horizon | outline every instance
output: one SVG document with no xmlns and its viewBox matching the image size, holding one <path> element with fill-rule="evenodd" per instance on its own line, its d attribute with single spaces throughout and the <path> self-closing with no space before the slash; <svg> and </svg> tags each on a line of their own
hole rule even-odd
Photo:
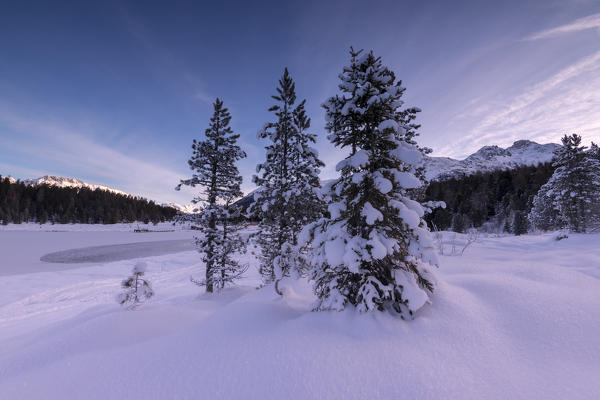
<svg viewBox="0 0 600 400">
<path fill-rule="evenodd" d="M 143 198 L 149 201 L 154 201 L 155 203 L 167 206 L 172 205 L 187 207 L 193 205 L 191 201 L 184 204 L 173 202 L 161 202 L 155 199 L 148 198 L 142 195 L 137 195 L 125 192 L 115 187 L 110 187 L 98 182 L 90 182 L 76 177 L 66 176 L 46 175 L 29 178 L 25 178 L 15 177 L 11 175 L 4 175 L 0 174 L 0 179 L 7 177 L 27 184 L 28 181 L 33 181 L 46 178 L 68 179 L 78 181 L 82 183 L 107 189 L 113 191 L 119 192 L 126 195 L 131 195 Z M 481 150 L 486 147 L 499 147 L 506 150 L 518 142 L 522 141 L 526 141 L 542 145 L 553 144 L 559 145 L 561 144 L 552 142 L 544 143 L 539 143 L 532 141 L 522 139 L 514 141 L 510 146 L 502 147 L 495 145 L 487 145 L 483 146 L 473 153 L 463 158 L 453 160 L 464 161 Z M 242 197 L 240 199 L 250 194 L 256 190 L 256 186 L 248 190 L 244 191 Z M 321 178 L 321 182 L 324 182 L 333 178 Z M 441 156 L 439 158 L 446 158 L 447 157 Z M 433 156 L 433 158 L 438 158 L 438 156 Z"/>
<path fill-rule="evenodd" d="M 79 179 L 164 203 L 189 204 L 197 189 L 173 190 L 178 183 L 190 175 L 187 165 L 193 139 L 202 139 L 216 97 L 222 98 L 232 114 L 232 126 L 249 157 L 237 163 L 244 178 L 242 189 L 247 194 L 254 186 L 250 180 L 256 165 L 264 158 L 264 141 L 256 139 L 256 132 L 274 117 L 267 110 L 284 67 L 288 67 L 296 83 L 298 100 L 306 98 L 312 131 L 319 135 L 317 147 L 325 164 L 320 179 L 335 178 L 334 166 L 345 154 L 325 140 L 323 102 L 337 91 L 337 75 L 348 62 L 349 45 L 373 51 L 404 82 L 406 105 L 423 109 L 416 121 L 421 124 L 419 144 L 433 148 L 433 156 L 462 159 L 486 145 L 510 146 L 515 140 L 529 140 L 539 143 L 559 143 L 564 134 L 579 133 L 587 144 L 600 141 L 600 4 L 583 1 L 561 2 L 461 2 L 464 8 L 442 2 L 403 4 L 385 1 L 366 8 L 357 2 L 232 4 L 142 4 L 110 2 L 103 4 L 10 4 L 0 17 L 0 50 L 4 56 L 0 69 L 0 174 L 24 180 L 49 175 Z"/>
</svg>

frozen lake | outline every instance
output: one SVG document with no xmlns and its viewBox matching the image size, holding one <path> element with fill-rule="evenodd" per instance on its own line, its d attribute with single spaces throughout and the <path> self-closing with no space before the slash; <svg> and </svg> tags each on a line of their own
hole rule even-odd
<svg viewBox="0 0 600 400">
<path fill-rule="evenodd" d="M 78 225 L 55 226 L 50 225 L 42 227 L 34 224 L 24 224 L 21 226 L 3 227 L 0 232 L 0 276 L 40 272 L 58 271 L 94 265 L 108 262 L 175 253 L 194 250 L 193 239 L 196 232 L 184 230 L 166 231 L 169 226 L 149 227 L 156 232 L 133 232 L 134 226 L 112 227 L 112 229 L 122 228 L 122 230 L 105 230 L 111 226 L 89 226 L 87 230 L 77 230 Z"/>
</svg>

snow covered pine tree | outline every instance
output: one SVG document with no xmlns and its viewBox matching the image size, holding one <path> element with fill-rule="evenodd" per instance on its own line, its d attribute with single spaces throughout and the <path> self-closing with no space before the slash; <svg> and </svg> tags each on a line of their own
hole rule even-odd
<svg viewBox="0 0 600 400">
<path fill-rule="evenodd" d="M 121 285 L 124 290 L 117 298 L 118 301 L 122 306 L 127 304 L 129 309 L 134 309 L 154 295 L 154 293 L 149 282 L 143 278 L 146 268 L 146 263 L 142 262 L 137 262 L 134 267 L 131 276 L 123 281 Z"/>
<path fill-rule="evenodd" d="M 323 189 L 329 192 L 329 216 L 306 227 L 301 237 L 313 248 L 312 260 L 315 291 L 319 299 L 316 306 L 316 310 L 341 310 L 349 303 L 360 311 L 387 310 L 400 314 L 403 318 L 410 317 L 428 301 L 435 284 L 432 269 L 437 263 L 433 240 L 423 218 L 424 212 L 421 205 L 408 197 L 408 191 L 423 184 L 422 175 L 416 166 L 422 158 L 424 150 L 418 147 L 413 139 L 416 134 L 416 125 L 411 123 L 418 108 L 400 109 L 403 104 L 401 97 L 405 90 L 392 71 L 382 66 L 380 58 L 351 48 L 351 63 L 340 75 L 340 94 L 329 99 L 324 105 L 327 115 L 328 139 L 336 145 L 350 149 L 350 155 L 335 167 L 342 175 Z"/>
<path fill-rule="evenodd" d="M 279 103 L 268 109 L 276 114 L 277 120 L 266 124 L 258 134 L 259 139 L 269 139 L 270 143 L 266 147 L 266 161 L 257 165 L 257 174 L 253 178 L 254 182 L 259 188 L 255 194 L 255 201 L 248 212 L 260 221 L 259 228 L 258 242 L 261 248 L 261 261 L 260 272 L 265 284 L 275 282 L 275 291 L 281 295 L 278 283 L 283 277 L 301 273 L 306 264 L 303 251 L 296 246 L 298 234 L 305 225 L 320 218 L 324 210 L 324 205 L 315 192 L 320 186 L 318 175 L 323 164 L 319 159 L 317 151 L 310 145 L 316 142 L 316 135 L 306 132 L 310 127 L 310 120 L 305 113 L 305 99 L 294 108 L 296 100 L 295 85 L 286 68 L 277 88 L 277 95 L 271 97 Z"/>
<path fill-rule="evenodd" d="M 600 158 L 597 145 L 593 144 L 588 152 L 585 146 L 581 146 L 581 136 L 573 134 L 569 136 L 565 135 L 562 139 L 562 147 L 556 150 L 554 164 L 556 168 L 548 182 L 541 187 L 533 201 L 533 206 L 528 218 L 536 228 L 544 230 L 566 228 L 573 232 L 584 232 L 600 228 Z"/>
<path fill-rule="evenodd" d="M 192 145 L 193 153 L 188 163 L 193 173 L 192 178 L 181 181 L 176 190 L 180 189 L 182 185 L 202 186 L 202 194 L 192 201 L 204 205 L 199 221 L 203 228 L 203 235 L 196 238 L 196 243 L 206 265 L 206 274 L 203 280 L 191 280 L 201 286 L 206 286 L 206 292 L 211 293 L 215 287 L 217 291 L 241 276 L 245 270 L 231 255 L 245 247 L 231 220 L 235 212 L 231 206 L 234 199 L 242 195 L 240 188 L 242 178 L 235 163 L 247 156 L 236 143 L 240 135 L 234 134 L 229 124 L 232 116 L 221 100 L 217 98 L 213 106 L 215 111 L 205 132 L 206 140 L 199 142 L 194 140 Z"/>
</svg>

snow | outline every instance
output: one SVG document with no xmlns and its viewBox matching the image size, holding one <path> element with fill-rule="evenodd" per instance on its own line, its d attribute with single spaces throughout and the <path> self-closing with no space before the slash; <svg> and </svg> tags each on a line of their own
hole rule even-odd
<svg viewBox="0 0 600 400">
<path fill-rule="evenodd" d="M 386 129 L 391 129 L 395 132 L 399 131 L 400 126 L 399 125 L 396 121 L 392 120 L 385 120 L 379 124 L 378 129 L 381 133 L 382 132 Z"/>
<path fill-rule="evenodd" d="M 366 201 L 361 212 L 361 215 L 365 217 L 368 225 L 372 225 L 377 221 L 383 221 L 383 216 L 381 212 L 372 206 L 370 202 Z"/>
<path fill-rule="evenodd" d="M 80 266 L 51 272 L 40 272 L 31 255 L 83 246 L 117 244 L 137 236 L 159 235 L 161 240 L 182 232 L 135 234 L 128 232 L 80 232 L 1 231 L 2 269 L 6 253 L 19 274 L 0 276 L 0 398 L 5 399 L 125 398 L 142 399 L 227 399 L 238 398 L 261 399 L 401 399 L 477 398 L 546 399 L 597 399 L 600 394 L 600 261 L 600 234 L 573 234 L 557 242 L 551 234 L 510 237 L 482 237 L 461 255 L 440 256 L 439 281 L 431 302 L 410 322 L 382 313 L 360 314 L 351 309 L 340 312 L 310 312 L 314 298 L 306 280 L 280 282 L 285 297 L 279 298 L 270 286 L 255 290 L 260 281 L 254 256 L 250 252 L 240 258 L 251 266 L 238 286 L 215 295 L 203 295 L 188 279 L 203 272 L 196 251 L 142 258 L 147 264 L 146 276 L 156 295 L 137 311 L 127 311 L 114 302 L 120 283 L 141 259 Z M 454 246 L 459 250 L 465 241 L 464 234 L 443 233 L 445 254 Z"/>
<path fill-rule="evenodd" d="M 342 202 L 339 202 L 335 203 L 330 203 L 328 206 L 328 211 L 330 214 L 332 219 L 336 219 L 340 217 L 342 211 L 345 211 L 345 204 Z"/>
<path fill-rule="evenodd" d="M 391 182 L 389 180 L 382 176 L 377 176 L 375 179 L 375 186 L 380 193 L 385 194 L 389 193 L 392 190 L 393 186 Z"/>
<path fill-rule="evenodd" d="M 345 244 L 342 238 L 338 237 L 333 240 L 326 241 L 325 246 L 325 252 L 328 264 L 332 266 L 339 265 L 344 256 L 345 252 Z"/>
<path fill-rule="evenodd" d="M 423 184 L 414 174 L 407 172 L 395 171 L 394 176 L 395 181 L 402 187 L 407 189 L 411 189 L 418 188 Z"/>
<path fill-rule="evenodd" d="M 390 152 L 396 159 L 410 165 L 413 165 L 420 162 L 423 158 L 423 155 L 416 146 L 405 142 L 399 142 L 397 148 Z"/>
<path fill-rule="evenodd" d="M 147 263 L 142 261 L 135 263 L 133 270 L 133 273 L 143 273 L 146 271 L 147 267 Z"/>
<path fill-rule="evenodd" d="M 380 241 L 379 235 L 375 231 L 371 231 L 370 237 L 368 243 L 371 247 L 370 251 L 373 259 L 378 260 L 382 259 L 386 257 L 388 253 L 386 246 Z"/>
<path fill-rule="evenodd" d="M 420 215 L 422 217 L 423 212 L 420 213 L 414 209 L 409 207 L 403 202 L 393 201 L 393 206 L 398 209 L 398 214 L 400 218 L 405 222 L 410 229 L 414 229 L 418 227 L 421 221 Z M 412 206 L 414 204 L 408 203 Z"/>
<path fill-rule="evenodd" d="M 351 167 L 355 169 L 358 169 L 368 164 L 370 153 L 366 150 L 362 149 L 357 151 L 354 155 L 352 155 L 341 161 L 336 165 L 336 171 L 340 171 L 347 167 Z"/>
<path fill-rule="evenodd" d="M 418 285 L 413 274 L 410 274 L 402 270 L 396 270 L 394 273 L 395 282 L 403 288 L 402 294 L 404 298 L 408 299 L 409 303 L 408 305 L 411 310 L 418 310 L 424 306 L 429 300 L 429 295 L 422 289 Z"/>
</svg>

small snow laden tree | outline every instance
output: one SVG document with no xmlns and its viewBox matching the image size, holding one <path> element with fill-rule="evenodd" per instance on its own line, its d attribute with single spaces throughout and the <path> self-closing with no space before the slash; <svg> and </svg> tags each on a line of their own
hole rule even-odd
<svg viewBox="0 0 600 400">
<path fill-rule="evenodd" d="M 132 274 L 129 278 L 123 280 L 121 285 L 124 290 L 117 298 L 120 305 L 127 305 L 129 309 L 135 309 L 142 303 L 151 298 L 154 294 L 150 284 L 144 277 L 146 269 L 146 263 L 142 262 L 135 263 Z"/>
<path fill-rule="evenodd" d="M 244 246 L 235 226 L 232 222 L 235 212 L 232 208 L 233 199 L 243 196 L 240 187 L 242 180 L 235 162 L 247 156 L 236 143 L 240 135 L 234 133 L 230 126 L 231 115 L 218 97 L 213 105 L 214 111 L 208 127 L 205 131 L 206 141 L 193 141 L 192 146 L 193 152 L 188 164 L 193 173 L 190 179 L 182 180 L 175 190 L 179 190 L 183 184 L 192 187 L 200 186 L 202 190 L 201 194 L 193 200 L 193 203 L 203 205 L 199 220 L 203 230 L 201 236 L 196 237 L 196 244 L 206 266 L 205 279 L 190 279 L 195 283 L 206 288 L 206 293 L 212 293 L 214 289 L 220 290 L 241 276 L 244 271 L 242 266 L 232 258 L 233 254 L 242 250 Z"/>
<path fill-rule="evenodd" d="M 317 191 L 320 187 L 319 175 L 320 169 L 324 164 L 318 157 L 318 152 L 311 146 L 316 140 L 316 135 L 308 132 L 311 124 L 305 110 L 305 99 L 296 105 L 295 85 L 286 67 L 277 89 L 277 94 L 271 97 L 278 103 L 268 109 L 276 116 L 276 121 L 267 123 L 258 133 L 258 139 L 268 139 L 265 162 L 257 165 L 257 174 L 252 179 L 259 188 L 254 195 L 255 200 L 248 213 L 260 221 L 259 226 L 258 243 L 261 247 L 260 272 L 265 285 L 274 282 L 277 294 L 282 294 L 278 286 L 279 281 L 286 276 L 302 274 L 306 264 L 304 250 L 297 247 L 298 234 L 305 225 L 320 218 L 324 210 L 323 202 L 318 198 Z"/>
<path fill-rule="evenodd" d="M 562 146 L 556 151 L 553 165 L 556 169 L 548 182 L 541 187 L 534 199 L 532 209 L 528 217 L 530 222 L 538 229 L 544 230 L 557 229 L 567 229 L 573 232 L 585 232 L 600 227 L 600 158 L 598 154 L 598 146 L 593 143 L 589 151 L 586 151 L 586 147 L 581 145 L 581 136 L 574 134 L 562 137 Z"/>
<path fill-rule="evenodd" d="M 350 149 L 349 155 L 336 166 L 341 176 L 324 188 L 329 200 L 329 215 L 310 225 L 303 231 L 303 240 L 308 242 L 313 250 L 312 263 L 316 294 L 319 298 L 315 310 L 341 310 L 349 304 L 361 311 L 384 310 L 400 314 L 403 318 L 410 317 L 428 301 L 434 289 L 435 280 L 432 270 L 438 263 L 432 237 L 423 219 L 424 211 L 422 205 L 408 197 L 408 193 L 423 184 L 424 178 L 419 165 L 425 150 L 419 147 L 414 140 L 418 126 L 412 123 L 418 108 L 403 108 L 402 96 L 405 90 L 392 71 L 382 65 L 381 59 L 370 52 L 357 51 L 350 49 L 351 62 L 340 75 L 339 94 L 325 102 L 329 140 L 337 146 Z"/>
</svg>

